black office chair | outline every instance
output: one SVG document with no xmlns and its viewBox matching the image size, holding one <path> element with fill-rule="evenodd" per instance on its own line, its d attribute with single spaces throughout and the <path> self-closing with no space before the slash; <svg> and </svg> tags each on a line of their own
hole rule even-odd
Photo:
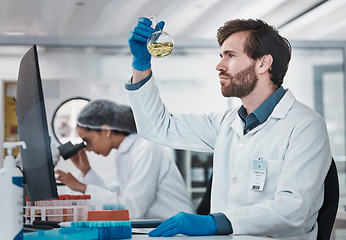
<svg viewBox="0 0 346 240">
<path fill-rule="evenodd" d="M 325 179 L 324 196 L 324 201 L 322 206 L 319 212 L 317 220 L 318 224 L 318 233 L 317 240 L 330 240 L 330 236 L 332 231 L 336 216 L 338 208 L 339 198 L 339 185 L 337 171 L 334 159 L 332 159 L 332 162 L 326 177 Z"/>
<path fill-rule="evenodd" d="M 333 228 L 338 207 L 339 197 L 339 187 L 337 171 L 334 159 L 332 159 L 332 163 L 325 179 L 324 197 L 324 201 L 322 206 L 319 212 L 317 220 L 318 224 L 318 233 L 317 240 L 330 240 L 330 236 Z M 210 212 L 210 203 L 211 191 L 212 175 L 208 182 L 206 191 L 200 204 L 196 210 L 197 214 L 204 215 L 208 215 Z"/>
<path fill-rule="evenodd" d="M 206 191 L 199 205 L 196 210 L 196 213 L 200 215 L 206 215 L 210 214 L 210 208 L 211 202 L 210 204 L 211 194 L 212 177 L 212 173 L 207 183 L 206 190 Z"/>
</svg>

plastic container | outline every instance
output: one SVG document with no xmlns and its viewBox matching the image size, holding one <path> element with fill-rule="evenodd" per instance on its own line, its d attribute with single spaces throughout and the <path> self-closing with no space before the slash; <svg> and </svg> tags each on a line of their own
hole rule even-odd
<svg viewBox="0 0 346 240">
<path fill-rule="evenodd" d="M 85 221 L 81 222 L 67 222 L 65 227 L 64 224 L 60 224 L 60 229 L 46 230 L 47 231 L 40 230 L 37 232 L 24 234 L 24 240 L 83 240 L 99 240 L 122 239 L 132 239 L 132 227 L 130 221 Z"/>
<path fill-rule="evenodd" d="M 126 208 L 126 210 L 98 210 L 88 211 L 88 215 L 87 220 L 90 221 L 110 221 L 114 220 L 121 221 L 126 221 L 130 220 L 129 216 L 129 212 Z"/>
<path fill-rule="evenodd" d="M 18 146 L 23 146 L 23 148 L 27 148 L 24 142 L 4 142 L 2 147 L 7 148 L 7 155 L 5 158 L 3 167 L 0 171 L 0 233 L 1 239 L 6 240 L 14 239 L 19 240 L 23 239 L 23 175 L 21 170 L 16 167 L 16 163 L 14 158 L 12 155 L 12 149 Z"/>
</svg>

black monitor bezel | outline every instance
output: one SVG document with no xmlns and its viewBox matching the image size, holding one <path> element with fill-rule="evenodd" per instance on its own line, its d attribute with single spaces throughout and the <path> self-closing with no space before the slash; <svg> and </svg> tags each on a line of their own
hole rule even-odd
<svg viewBox="0 0 346 240">
<path fill-rule="evenodd" d="M 49 134 L 45 106 L 44 98 L 36 45 L 33 45 L 22 58 L 19 69 L 17 86 L 16 107 L 19 140 L 26 142 L 26 149 L 21 147 L 20 154 L 22 162 L 24 178 L 24 182 L 30 201 L 53 199 L 58 197 L 56 180 L 55 179 L 51 148 L 51 140 Z"/>
</svg>

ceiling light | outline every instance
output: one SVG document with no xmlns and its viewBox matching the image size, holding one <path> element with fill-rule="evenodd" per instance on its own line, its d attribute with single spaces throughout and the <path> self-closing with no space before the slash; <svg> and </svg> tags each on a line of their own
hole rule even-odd
<svg viewBox="0 0 346 240">
<path fill-rule="evenodd" d="M 338 10 L 339 9 L 343 8 L 346 3 L 346 2 L 342 1 L 328 1 L 311 11 L 302 16 L 288 24 L 280 28 L 280 33 L 283 33 L 284 35 L 288 35 L 296 33 L 299 30 L 304 28 L 308 28 L 315 22 L 328 16 L 333 16 L 333 12 Z"/>
<path fill-rule="evenodd" d="M 7 31 L 2 33 L 3 35 L 14 36 L 20 36 L 28 34 L 24 32 L 14 31 Z"/>
</svg>

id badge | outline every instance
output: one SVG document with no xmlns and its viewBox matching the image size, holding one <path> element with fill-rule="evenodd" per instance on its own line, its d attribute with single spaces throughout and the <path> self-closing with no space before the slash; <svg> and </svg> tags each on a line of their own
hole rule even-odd
<svg viewBox="0 0 346 240">
<path fill-rule="evenodd" d="M 251 185 L 250 189 L 256 191 L 263 191 L 264 186 L 266 177 L 267 166 L 267 162 L 265 161 L 260 157 L 261 158 L 255 159 L 252 162 L 251 180 L 250 178 Z"/>
</svg>

